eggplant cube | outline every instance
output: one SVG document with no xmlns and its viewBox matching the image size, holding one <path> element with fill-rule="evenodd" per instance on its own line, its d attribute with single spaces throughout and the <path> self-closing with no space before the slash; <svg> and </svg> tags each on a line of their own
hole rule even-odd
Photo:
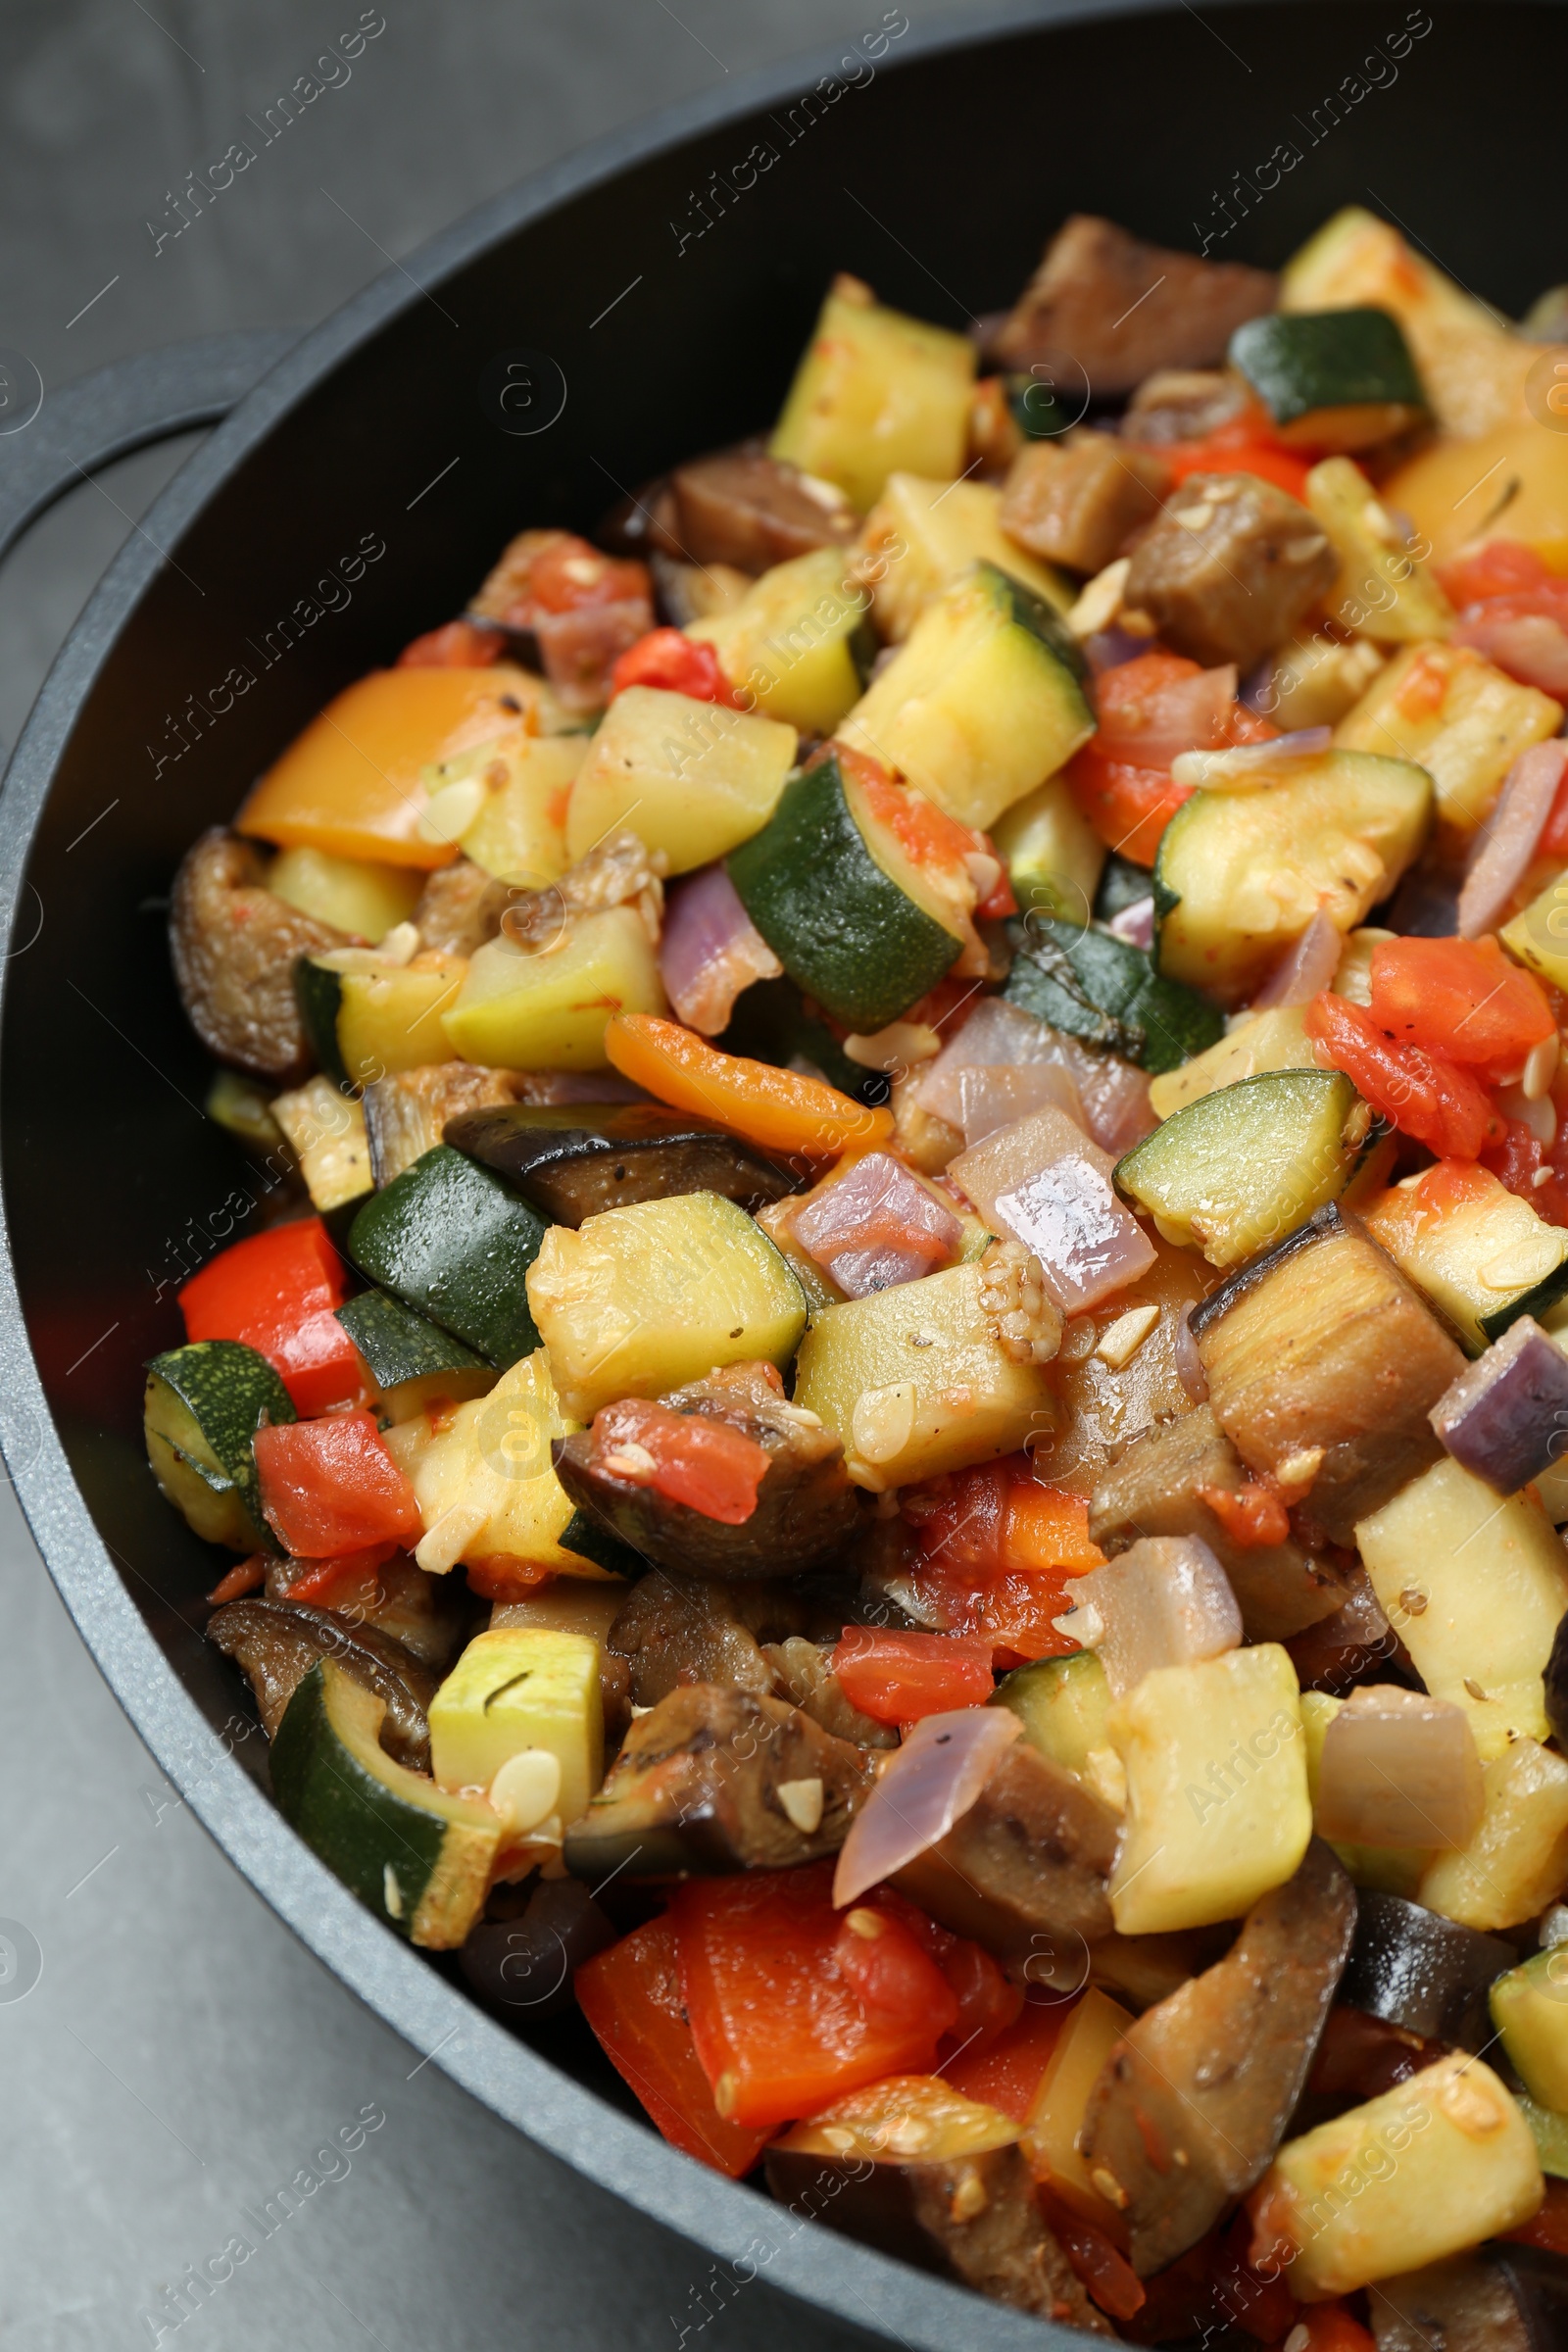
<svg viewBox="0 0 1568 2352">
<path fill-rule="evenodd" d="M 1568 1357 L 1531 1316 L 1523 1316 L 1449 1387 L 1431 1411 L 1432 1425 L 1450 1456 L 1502 1494 L 1511 1494 L 1557 1464 L 1568 1446 Z"/>
</svg>

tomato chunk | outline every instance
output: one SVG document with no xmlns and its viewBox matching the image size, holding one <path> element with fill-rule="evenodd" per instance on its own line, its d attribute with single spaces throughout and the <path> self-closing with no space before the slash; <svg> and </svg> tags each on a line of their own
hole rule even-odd
<svg viewBox="0 0 1568 2352">
<path fill-rule="evenodd" d="M 729 2178 L 739 2178 L 753 2168 L 772 2130 L 744 2126 L 719 2115 L 697 2053 L 683 2003 L 675 1924 L 666 1916 L 646 1924 L 577 1969 L 573 1984 L 578 2004 L 609 2058 L 635 2093 L 662 2134 L 678 2148 Z"/>
<path fill-rule="evenodd" d="M 414 639 L 397 659 L 397 667 L 484 667 L 498 662 L 506 643 L 504 633 L 461 618 Z"/>
<path fill-rule="evenodd" d="M 1371 958 L 1371 1016 L 1398 1045 L 1413 1044 L 1498 1081 L 1517 1072 L 1534 1047 L 1555 1034 L 1555 1018 L 1538 980 L 1506 958 L 1496 940 L 1404 937 L 1378 943 Z"/>
<path fill-rule="evenodd" d="M 877 1721 L 904 1725 L 933 1714 L 988 1701 L 993 1690 L 991 1639 L 847 1627 L 832 1654 L 834 1671 L 850 1702 Z"/>
<path fill-rule="evenodd" d="M 1070 791 L 1081 811 L 1106 846 L 1133 863 L 1152 866 L 1165 827 L 1195 788 L 1173 783 L 1168 768 L 1145 767 L 1108 758 L 1095 737 L 1075 755 L 1065 770 Z"/>
<path fill-rule="evenodd" d="M 1512 2240 L 1537 2247 L 1568 2257 L 1568 2181 L 1553 2178 L 1547 2180 L 1544 2200 L 1532 2218 L 1517 2228 L 1501 2234 Z"/>
<path fill-rule="evenodd" d="M 766 1449 L 726 1424 L 681 1413 L 656 1402 L 633 1399 L 603 1407 L 592 1424 L 596 1463 L 725 1525 L 742 1525 L 755 1513 L 759 1488 L 770 1465 Z"/>
<path fill-rule="evenodd" d="M 1464 608 L 1482 600 L 1533 589 L 1548 582 L 1554 577 L 1536 550 L 1520 542 L 1496 538 L 1435 568 L 1439 582 L 1456 608 Z"/>
<path fill-rule="evenodd" d="M 1044 2074 L 1074 2004 L 1072 2000 L 1030 1992 L 1015 2020 L 993 2037 L 954 2056 L 943 2068 L 944 2078 L 955 2091 L 979 2103 L 992 2106 L 1020 2124 L 1026 2121 Z"/>
<path fill-rule="evenodd" d="M 611 673 L 612 697 L 636 684 L 680 693 L 696 701 L 737 708 L 734 694 L 711 644 L 688 638 L 679 628 L 662 627 L 648 632 L 617 657 Z"/>
<path fill-rule="evenodd" d="M 392 1555 L 398 1546 L 388 1540 L 353 1551 L 326 1557 L 305 1574 L 293 1578 L 288 1588 L 288 1600 L 336 1608 L 347 1604 L 341 1596 L 348 1586 L 357 1584 L 373 1598 L 374 1572 Z"/>
<path fill-rule="evenodd" d="M 413 1487 L 381 1442 L 372 1414 L 362 1411 L 260 1429 L 253 1443 L 265 1512 L 287 1550 L 296 1557 L 325 1559 L 383 1544 L 415 1545 L 422 1535 L 422 1521 Z"/>
<path fill-rule="evenodd" d="M 1369 1011 L 1325 990 L 1308 1006 L 1303 1022 L 1322 1065 L 1343 1070 L 1369 1103 L 1401 1131 L 1428 1145 L 1440 1156 L 1475 1159 L 1487 1144 L 1502 1140 L 1503 1122 L 1472 1074 L 1441 1054 L 1393 1041 Z"/>
<path fill-rule="evenodd" d="M 859 1904 L 842 1917 L 830 1903 L 831 1861 L 790 1871 L 686 1883 L 670 1903 L 679 1944 L 681 1983 L 695 2047 L 720 2114 L 734 2123 L 761 2128 L 812 2115 L 852 2090 L 891 2074 L 931 2072 L 939 2039 L 956 2020 L 958 2002 L 941 1971 L 905 1925 L 886 1908 Z"/>
<path fill-rule="evenodd" d="M 189 1340 L 239 1340 L 272 1362 L 300 1414 L 312 1415 L 364 1395 L 363 1374 L 357 1351 L 333 1310 L 347 1296 L 342 1264 L 318 1216 L 283 1224 L 230 1246 L 185 1285 L 178 1295 Z"/>
<path fill-rule="evenodd" d="M 1302 500 L 1311 462 L 1272 437 L 1262 409 L 1249 412 L 1199 440 L 1175 443 L 1161 448 L 1158 453 L 1177 484 L 1195 473 L 1251 472 Z"/>
<path fill-rule="evenodd" d="M 920 1554 L 909 1570 L 911 1583 L 954 1636 L 991 1636 L 995 1663 L 1069 1654 L 1077 1647 L 1053 1622 L 1069 1608 L 1071 1579 L 1103 1560 L 1087 1534 L 1087 1502 L 1037 1482 L 1025 1455 L 973 1468 L 909 1490 L 903 1514 L 915 1530 Z"/>
</svg>

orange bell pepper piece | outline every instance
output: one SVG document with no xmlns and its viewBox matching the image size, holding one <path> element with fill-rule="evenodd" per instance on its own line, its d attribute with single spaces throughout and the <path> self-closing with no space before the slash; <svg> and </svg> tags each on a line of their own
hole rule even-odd
<svg viewBox="0 0 1568 2352">
<path fill-rule="evenodd" d="M 605 1051 L 613 1067 L 662 1102 L 733 1129 L 768 1150 L 819 1159 L 836 1157 L 852 1146 L 864 1152 L 890 1140 L 895 1127 L 889 1109 L 858 1104 L 822 1080 L 718 1051 L 676 1022 L 649 1014 L 612 1014 L 606 1028 Z"/>
<path fill-rule="evenodd" d="M 422 837 L 418 822 L 430 797 L 420 773 L 426 766 L 499 738 L 538 732 L 539 681 L 514 665 L 494 664 L 482 667 L 404 666 L 373 673 L 335 698 L 261 778 L 235 820 L 238 831 L 283 847 L 310 846 L 331 855 L 432 869 L 453 861 L 456 844 Z"/>
</svg>

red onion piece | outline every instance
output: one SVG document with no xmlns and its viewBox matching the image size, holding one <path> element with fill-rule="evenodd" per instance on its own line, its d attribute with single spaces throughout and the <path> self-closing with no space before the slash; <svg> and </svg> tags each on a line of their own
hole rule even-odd
<svg viewBox="0 0 1568 2352">
<path fill-rule="evenodd" d="M 1317 757 L 1333 748 L 1333 729 L 1325 725 L 1289 732 L 1259 744 L 1208 749 L 1200 747 L 1183 754 L 1172 762 L 1172 781 L 1201 789 L 1216 790 L 1251 789 L 1253 776 L 1271 771 L 1282 762 Z"/>
<path fill-rule="evenodd" d="M 1081 1642 L 1096 1650 L 1114 1695 L 1121 1696 L 1156 1668 L 1193 1663 L 1239 1648 L 1245 1636 L 1240 1609 L 1226 1575 L 1209 1547 L 1198 1538 L 1143 1538 L 1114 1559 L 1073 1580 L 1071 1613 L 1058 1622 L 1063 1632 L 1074 1633 L 1074 1619 L 1082 1618 Z"/>
<path fill-rule="evenodd" d="M 1568 742 L 1559 737 L 1531 746 L 1513 763 L 1489 820 L 1485 824 L 1459 896 L 1457 921 L 1459 936 L 1470 940 L 1494 928 L 1529 866 L 1553 805 L 1568 758 Z"/>
<path fill-rule="evenodd" d="M 1209 1392 L 1208 1381 L 1187 1314 L 1183 1313 L 1177 1320 L 1173 1350 L 1175 1367 L 1184 1390 L 1195 1404 L 1207 1402 Z"/>
<path fill-rule="evenodd" d="M 797 1211 L 792 1225 L 796 1240 L 850 1297 L 857 1298 L 920 1277 L 955 1258 L 963 1231 L 956 1214 L 887 1153 L 873 1152 L 859 1159 L 843 1175 L 827 1184 Z"/>
<path fill-rule="evenodd" d="M 1080 1125 L 1084 1123 L 1081 1100 L 1071 1074 L 1059 1064 L 1042 1062 L 1009 1066 L 949 1067 L 934 1083 L 922 1089 L 922 1107 L 960 1130 L 968 1146 L 1051 1103 L 1064 1110 Z"/>
<path fill-rule="evenodd" d="M 1483 606 L 1473 609 L 1476 617 L 1462 618 L 1452 631 L 1451 642 L 1473 648 L 1515 679 L 1560 699 L 1568 697 L 1568 634 L 1559 618 L 1544 613 L 1495 612 Z"/>
<path fill-rule="evenodd" d="M 939 1842 L 976 1801 L 1000 1758 L 1022 1729 L 1019 1719 L 1004 1706 L 985 1706 L 926 1716 L 915 1725 L 880 1776 L 851 1829 L 838 1858 L 833 1885 L 833 1904 L 843 1908 Z"/>
<path fill-rule="evenodd" d="M 1154 921 L 1154 902 L 1152 894 L 1131 903 L 1111 917 L 1106 927 L 1114 935 L 1146 952 L 1152 948 Z"/>
<path fill-rule="evenodd" d="M 1354 1690 L 1327 1728 L 1314 1801 L 1314 1824 L 1321 1835 L 1334 1840 L 1384 1847 L 1461 1849 L 1469 1845 L 1485 1810 L 1482 1769 L 1469 1720 L 1460 1706 L 1394 1686 L 1371 1686 Z"/>
<path fill-rule="evenodd" d="M 1118 701 L 1114 669 L 1102 674 L 1096 691 L 1100 720 L 1099 747 L 1108 759 L 1148 767 L 1166 767 L 1177 755 L 1198 748 L 1213 748 L 1223 741 L 1223 720 L 1236 696 L 1237 669 L 1230 663 L 1165 685 L 1152 694 L 1143 693 L 1134 704 Z"/>
<path fill-rule="evenodd" d="M 1111 1188 L 1111 1157 L 1087 1140 L 1060 1109 L 1047 1108 L 957 1156 L 950 1174 L 994 1230 L 1018 1240 L 1040 1259 L 1046 1289 L 1066 1314 L 1082 1313 L 1140 1278 L 1156 1261 L 1152 1245 Z"/>
<path fill-rule="evenodd" d="M 1511 1494 L 1560 1462 L 1568 1449 L 1568 1358 L 1531 1316 L 1522 1316 L 1449 1386 L 1428 1416 L 1449 1455 L 1500 1494 Z"/>
<path fill-rule="evenodd" d="M 915 1098 L 921 1107 L 962 1129 L 961 1102 L 953 1078 L 964 1069 L 1056 1066 L 1071 1079 L 1079 1095 L 1077 1107 L 1065 1097 L 1061 1103 L 1102 1150 L 1118 1156 L 1159 1124 L 1150 1105 L 1148 1075 L 1113 1054 L 1094 1052 L 1000 997 L 981 998 L 965 1022 L 915 1082 Z"/>
<path fill-rule="evenodd" d="M 1104 630 L 1096 632 L 1084 641 L 1083 651 L 1090 668 L 1098 673 L 1121 666 L 1151 649 L 1148 640 L 1139 638 L 1113 624 Z"/>
<path fill-rule="evenodd" d="M 712 864 L 672 887 L 667 898 L 660 960 L 665 990 L 680 1020 L 707 1036 L 718 1035 L 728 1023 L 736 998 L 755 980 L 778 977 L 783 968 L 749 918 L 723 864 Z"/>
<path fill-rule="evenodd" d="M 1251 1011 L 1304 1004 L 1331 984 L 1339 962 L 1343 945 L 1340 932 L 1321 908 L 1293 947 L 1287 950 L 1251 1002 Z"/>
</svg>

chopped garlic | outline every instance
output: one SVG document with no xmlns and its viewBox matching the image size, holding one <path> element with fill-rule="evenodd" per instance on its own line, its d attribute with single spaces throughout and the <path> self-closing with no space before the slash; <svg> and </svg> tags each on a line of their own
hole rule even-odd
<svg viewBox="0 0 1568 2352">
<path fill-rule="evenodd" d="M 824 1805 L 824 1786 L 821 1777 L 814 1777 L 793 1780 L 777 1784 L 777 1795 L 786 1814 L 793 1824 L 804 1836 L 812 1837 L 820 1826 Z"/>
<path fill-rule="evenodd" d="M 1131 1308 L 1119 1316 L 1102 1333 L 1095 1353 L 1113 1370 L 1121 1371 L 1137 1352 L 1159 1320 L 1159 1305 L 1150 1302 Z"/>
<path fill-rule="evenodd" d="M 1131 562 L 1131 558 L 1122 558 L 1105 567 L 1086 584 L 1067 615 L 1068 626 L 1081 641 L 1109 627 L 1116 619 L 1121 608 Z"/>
</svg>

